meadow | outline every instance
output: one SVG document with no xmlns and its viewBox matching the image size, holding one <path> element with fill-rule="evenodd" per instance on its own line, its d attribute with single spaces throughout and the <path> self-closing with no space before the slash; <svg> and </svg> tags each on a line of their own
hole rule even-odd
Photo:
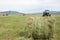
<svg viewBox="0 0 60 40">
<path fill-rule="evenodd" d="M 0 40 L 32 40 L 30 38 L 26 38 L 25 35 L 24 30 L 25 32 L 26 22 L 27 18 L 33 16 L 37 16 L 41 17 L 43 15 L 39 14 L 28 14 L 24 15 L 20 14 L 11 14 L 7 16 L 1 16 L 0 14 Z M 52 16 L 55 16 L 56 23 L 55 24 L 55 30 L 56 38 L 54 39 L 59 40 L 60 40 L 60 14 L 52 14 Z M 26 35 L 27 35 L 27 34 L 26 33 Z"/>
</svg>

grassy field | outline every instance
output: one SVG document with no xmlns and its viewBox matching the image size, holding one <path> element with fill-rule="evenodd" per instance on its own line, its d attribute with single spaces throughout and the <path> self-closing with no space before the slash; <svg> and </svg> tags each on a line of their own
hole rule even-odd
<svg viewBox="0 0 60 40">
<path fill-rule="evenodd" d="M 26 19 L 31 16 L 37 16 L 41 17 L 41 15 L 39 14 L 26 15 L 25 16 L 18 14 L 13 14 L 15 15 L 4 16 L 0 16 L 0 40 L 31 40 L 31 39 L 24 37 L 24 33 L 23 32 L 25 31 L 26 23 Z M 60 14 L 58 15 L 59 14 L 55 14 L 51 16 L 55 16 L 56 22 L 55 29 L 56 31 L 55 32 L 57 37 L 55 38 L 58 40 L 60 40 Z"/>
</svg>

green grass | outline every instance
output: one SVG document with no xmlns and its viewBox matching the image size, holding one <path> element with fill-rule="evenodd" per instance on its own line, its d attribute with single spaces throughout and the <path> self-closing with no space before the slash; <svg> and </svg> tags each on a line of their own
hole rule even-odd
<svg viewBox="0 0 60 40">
<path fill-rule="evenodd" d="M 0 16 L 0 40 L 30 40 L 28 39 L 32 40 L 29 38 L 29 39 L 25 37 L 24 36 L 24 31 L 26 30 L 24 30 L 26 26 L 26 19 L 29 17 L 33 16 L 37 16 L 41 17 L 42 16 L 38 14 L 34 15 L 25 15 L 25 16 L 18 14 L 13 14 L 15 15 L 4 16 Z M 56 25 L 55 28 L 57 37 L 55 38 L 58 40 L 60 40 L 60 15 L 58 15 L 55 14 L 51 16 L 55 16 L 56 21 Z"/>
</svg>

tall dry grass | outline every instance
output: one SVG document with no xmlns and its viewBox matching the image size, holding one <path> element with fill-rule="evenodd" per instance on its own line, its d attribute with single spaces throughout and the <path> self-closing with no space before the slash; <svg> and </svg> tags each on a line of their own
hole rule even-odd
<svg viewBox="0 0 60 40">
<path fill-rule="evenodd" d="M 33 40 L 53 40 L 55 36 L 54 37 L 54 33 L 55 27 L 54 29 L 55 25 L 55 18 L 53 17 L 41 17 L 35 16 L 37 17 L 30 17 L 27 19 L 27 23 L 26 30 L 28 39 L 29 38 L 33 38 Z"/>
</svg>

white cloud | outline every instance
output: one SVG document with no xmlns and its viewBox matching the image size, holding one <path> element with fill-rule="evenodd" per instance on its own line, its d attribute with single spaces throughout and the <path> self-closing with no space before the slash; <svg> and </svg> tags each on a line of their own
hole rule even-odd
<svg viewBox="0 0 60 40">
<path fill-rule="evenodd" d="M 0 0 L 0 11 L 9 10 L 13 10 L 25 12 L 35 12 L 33 11 L 37 12 L 35 11 L 41 11 L 47 9 L 60 11 L 60 10 L 59 6 L 60 8 L 59 2 L 60 4 L 59 0 Z"/>
</svg>

